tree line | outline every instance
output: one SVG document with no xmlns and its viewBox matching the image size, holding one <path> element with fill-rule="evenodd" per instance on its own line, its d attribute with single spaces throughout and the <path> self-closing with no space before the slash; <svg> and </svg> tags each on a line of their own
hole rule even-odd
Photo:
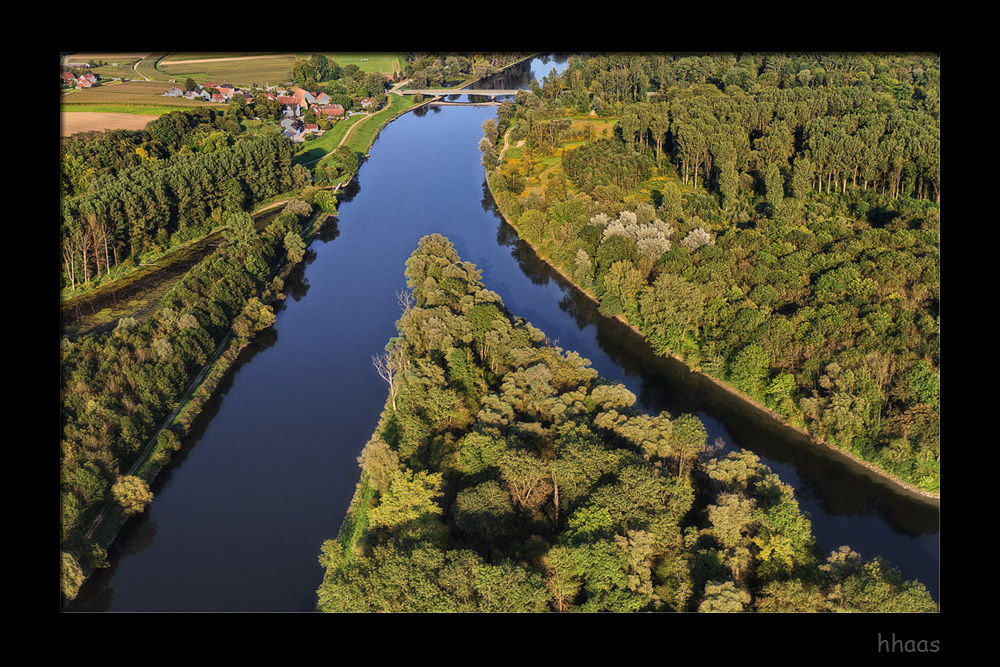
<svg viewBox="0 0 1000 667">
<path fill-rule="evenodd" d="M 485 53 L 454 52 L 448 54 L 413 52 L 406 54 L 403 75 L 408 80 L 410 88 L 419 89 L 449 87 L 472 80 L 476 80 L 500 72 L 523 55 L 497 52 Z"/>
<path fill-rule="evenodd" d="M 605 316 L 621 316 L 642 330 L 656 350 L 678 356 L 815 434 L 905 481 L 931 491 L 939 489 L 939 182 L 937 70 L 929 57 L 803 57 L 800 61 L 770 57 L 673 57 L 627 55 L 573 59 L 562 77 L 552 77 L 519 98 L 516 107 L 484 125 L 484 157 L 500 122 L 514 129 L 560 115 L 576 120 L 552 150 L 522 129 L 526 147 L 518 159 L 484 159 L 498 206 L 531 244 L 598 300 Z M 614 132 L 590 138 L 579 128 L 595 118 L 614 122 Z M 560 167 L 535 186 L 533 165 L 558 154 Z M 777 76 L 808 63 L 814 78 Z M 758 63 L 754 76 L 733 78 L 726 73 Z M 646 97 L 655 80 L 672 86 Z"/>
<path fill-rule="evenodd" d="M 320 558 L 326 574 L 317 595 L 319 611 L 479 612 L 656 611 L 935 611 L 937 607 L 921 583 L 902 581 L 898 571 L 879 557 L 869 561 L 845 547 L 823 558 L 791 490 L 750 452 L 721 455 L 707 441 L 704 427 L 694 415 L 644 414 L 635 407 L 636 397 L 620 384 L 603 381 L 582 356 L 553 346 L 539 329 L 508 311 L 472 263 L 461 260 L 448 238 L 435 234 L 423 238 L 406 264 L 407 287 L 398 332 L 375 363 L 389 385 L 384 417 L 359 458 L 363 478 L 339 536 L 324 543 Z"/>
<path fill-rule="evenodd" d="M 271 302 L 281 298 L 283 283 L 276 270 L 283 262 L 297 263 L 304 255 L 303 224 L 314 208 L 307 200 L 293 200 L 260 231 L 249 214 L 239 209 L 224 213 L 227 241 L 183 277 L 164 297 L 154 314 L 144 319 L 122 318 L 112 332 L 62 340 L 60 355 L 60 498 L 63 596 L 72 600 L 88 571 L 107 565 L 104 545 L 86 534 L 100 511 L 107 510 L 109 524 L 142 510 L 153 499 L 148 486 L 157 471 L 179 447 L 190 417 L 160 432 L 152 458 L 138 474 L 128 474 L 154 434 L 226 337 L 232 335 L 237 343 L 227 349 L 237 350 L 255 334 L 275 321 Z"/>
</svg>

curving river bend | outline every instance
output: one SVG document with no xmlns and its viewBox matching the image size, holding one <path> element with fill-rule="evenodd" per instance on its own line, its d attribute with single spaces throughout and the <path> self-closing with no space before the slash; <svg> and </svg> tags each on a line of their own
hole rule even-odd
<svg viewBox="0 0 1000 667">
<path fill-rule="evenodd" d="M 388 390 L 370 363 L 394 334 L 405 262 L 423 235 L 438 232 L 450 238 L 462 259 L 476 263 L 488 288 L 498 293 L 512 312 L 527 319 L 565 349 L 579 351 L 603 377 L 626 384 L 646 410 L 697 414 L 707 426 L 709 443 L 720 437 L 730 446 L 751 450 L 795 489 L 801 507 L 811 514 L 814 532 L 826 553 L 846 543 L 867 558 L 882 554 L 901 570 L 905 579 L 918 579 L 939 600 L 939 504 L 906 494 L 868 471 L 774 423 L 671 360 L 658 359 L 630 329 L 597 315 L 596 308 L 547 269 L 495 212 L 484 179 L 478 147 L 484 121 L 496 113 L 491 106 L 441 106 L 407 113 L 384 128 L 355 180 L 341 198 L 338 221 L 312 242 L 305 266 L 286 287 L 288 297 L 275 322 L 247 348 L 175 458 L 152 487 L 156 498 L 147 511 L 129 521 L 109 553 L 110 567 L 95 573 L 82 589 L 72 611 L 312 612 L 323 573 L 318 561 L 321 543 L 338 532 L 360 474 L 356 459 L 378 421 Z M 544 76 L 559 62 L 536 58 L 519 83 Z"/>
</svg>

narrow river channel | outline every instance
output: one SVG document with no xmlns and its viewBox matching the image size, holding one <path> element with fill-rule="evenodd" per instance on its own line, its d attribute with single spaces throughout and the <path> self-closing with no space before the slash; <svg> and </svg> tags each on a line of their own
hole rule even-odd
<svg viewBox="0 0 1000 667">
<path fill-rule="evenodd" d="M 918 579 L 939 599 L 939 506 L 904 493 L 873 474 L 771 422 L 672 361 L 655 358 L 638 336 L 619 324 L 600 317 L 593 306 L 549 271 L 495 212 L 485 184 L 478 146 L 484 121 L 496 113 L 492 106 L 441 106 L 405 114 L 384 129 L 354 183 L 343 195 L 336 224 L 313 242 L 301 277 L 288 285 L 288 298 L 275 321 L 245 352 L 177 456 L 153 487 L 156 497 L 147 511 L 130 521 L 109 553 L 110 566 L 90 577 L 72 611 L 255 612 L 313 612 L 322 573 L 317 558 L 323 541 L 336 535 L 361 472 L 356 459 L 376 425 L 388 391 L 370 362 L 394 334 L 400 307 L 396 295 L 405 288 L 404 263 L 423 235 L 438 232 L 450 238 L 462 258 L 477 265 L 488 288 L 498 293 L 512 312 L 526 318 L 565 349 L 579 351 L 601 375 L 629 386 L 646 410 L 698 414 L 708 429 L 710 443 L 721 437 L 729 447 L 753 451 L 791 486 L 813 522 L 814 532 L 826 553 L 846 544 L 867 558 L 882 554 L 901 570 L 905 579 Z M 540 80 L 555 64 L 536 61 L 531 74 Z"/>
</svg>

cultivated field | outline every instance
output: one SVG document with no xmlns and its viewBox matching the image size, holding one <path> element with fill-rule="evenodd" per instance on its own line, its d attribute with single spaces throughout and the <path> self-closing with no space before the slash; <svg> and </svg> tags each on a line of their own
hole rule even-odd
<svg viewBox="0 0 1000 667">
<path fill-rule="evenodd" d="M 61 128 L 61 136 L 65 137 L 80 132 L 96 130 L 100 131 L 118 129 L 138 130 L 144 128 L 148 122 L 158 117 L 157 115 L 122 113 L 73 112 L 60 114 Z"/>
<path fill-rule="evenodd" d="M 93 130 L 124 129 L 141 129 L 151 120 L 164 113 L 181 108 L 210 105 L 210 103 L 162 96 L 171 84 L 163 82 L 132 81 L 124 83 L 111 83 L 88 89 L 75 90 L 61 95 L 60 136 L 68 136 L 77 132 Z"/>
<path fill-rule="evenodd" d="M 207 102 L 196 102 L 182 98 L 163 97 L 163 95 L 173 84 L 166 82 L 129 81 L 124 83 L 107 83 L 93 88 L 76 90 L 63 94 L 60 99 L 62 107 L 84 105 L 115 105 L 132 107 L 139 106 L 159 106 L 186 107 L 211 104 Z"/>
<path fill-rule="evenodd" d="M 134 61 L 149 55 L 148 53 L 138 52 L 82 52 L 68 55 L 62 58 L 63 62 L 87 62 L 91 60 L 100 61 L 113 62 Z"/>
<path fill-rule="evenodd" d="M 161 60 L 156 67 L 159 72 L 170 76 L 182 84 L 189 77 L 202 84 L 217 83 L 228 83 L 239 86 L 257 85 L 261 86 L 272 85 L 287 81 L 291 78 L 296 56 L 292 54 L 277 54 L 255 57 L 245 54 L 241 56 L 215 54 L 219 57 L 209 57 L 214 54 L 190 54 L 176 53 Z"/>
<path fill-rule="evenodd" d="M 287 82 L 291 79 L 293 67 L 297 59 L 307 59 L 310 53 L 288 54 L 184 53 L 172 53 L 159 61 L 158 71 L 169 75 L 180 81 L 189 77 L 200 83 L 214 82 L 245 86 L 254 84 L 265 85 Z M 402 63 L 397 53 L 325 53 L 321 54 L 342 67 L 354 63 L 364 72 L 376 72 L 391 74 L 401 69 Z"/>
<path fill-rule="evenodd" d="M 129 78 L 141 76 L 151 80 L 169 83 L 170 78 L 182 83 L 190 77 L 199 83 L 229 83 L 240 86 L 280 84 L 291 80 L 293 66 L 296 60 L 309 58 L 312 53 L 230 53 L 208 52 L 134 53 L 93 52 L 89 53 L 75 53 L 65 57 L 64 61 L 73 62 L 102 61 L 109 64 L 95 71 L 106 77 L 122 77 Z M 364 52 L 322 52 L 324 56 L 342 66 L 354 64 L 364 72 L 377 72 L 388 75 L 402 70 L 402 57 L 396 53 Z M 137 71 L 132 66 L 138 61 Z M 118 67 L 112 67 L 111 63 L 117 63 Z"/>
</svg>

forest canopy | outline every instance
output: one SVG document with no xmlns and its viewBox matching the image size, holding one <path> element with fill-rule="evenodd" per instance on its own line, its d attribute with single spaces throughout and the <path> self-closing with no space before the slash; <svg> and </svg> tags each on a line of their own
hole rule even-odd
<svg viewBox="0 0 1000 667">
<path fill-rule="evenodd" d="M 231 111 L 201 110 L 176 111 L 151 121 L 143 130 L 80 133 L 69 138 L 61 147 L 61 286 L 74 288 L 124 263 L 136 264 L 144 254 L 162 251 L 176 243 L 192 240 L 224 226 L 226 211 L 249 210 L 266 199 L 307 182 L 308 174 L 292 164 L 293 146 L 278 133 L 262 130 L 245 132 Z"/>
<path fill-rule="evenodd" d="M 468 612 L 615 611 L 845 611 L 865 609 L 935 611 L 937 607 L 921 583 L 902 581 L 897 570 L 883 560 L 866 561 L 846 547 L 824 558 L 816 546 L 808 516 L 799 510 L 793 491 L 748 451 L 721 456 L 706 441 L 705 428 L 694 415 L 647 415 L 636 409 L 636 397 L 620 384 L 604 381 L 579 354 L 553 346 L 538 329 L 508 311 L 497 294 L 486 288 L 475 265 L 461 260 L 450 241 L 437 234 L 424 237 L 407 262 L 406 275 L 411 297 L 397 324 L 399 332 L 376 363 L 390 387 L 383 419 L 359 458 L 362 481 L 339 537 L 326 543 L 319 558 L 327 573 L 318 594 L 320 611 Z"/>
<path fill-rule="evenodd" d="M 936 493 L 940 485 L 939 315 L 940 303 L 940 61 L 935 54 L 749 54 L 604 54 L 571 56 L 563 74 L 547 76 L 484 124 L 483 159 L 497 204 L 527 242 L 599 301 L 603 315 L 623 318 L 644 333 L 652 347 L 718 379 L 797 426 L 917 488 Z M 516 148 L 499 157 L 504 134 Z"/>
</svg>

